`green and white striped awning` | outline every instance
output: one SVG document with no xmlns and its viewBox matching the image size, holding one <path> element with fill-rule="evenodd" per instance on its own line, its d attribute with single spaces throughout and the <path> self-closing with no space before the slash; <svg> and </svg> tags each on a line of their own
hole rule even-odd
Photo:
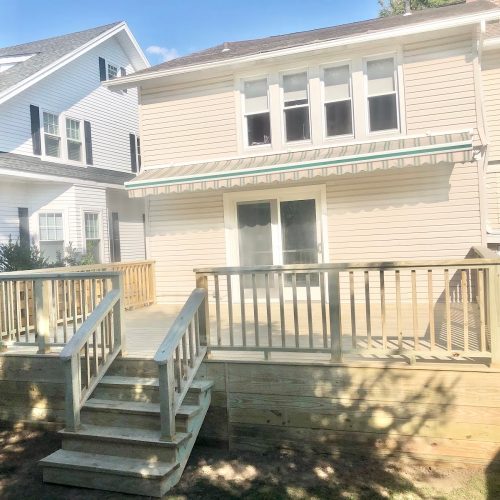
<svg viewBox="0 0 500 500">
<path fill-rule="evenodd" d="M 334 175 L 351 174 L 382 169 L 445 163 L 460 163 L 471 161 L 473 154 L 473 145 L 471 131 L 409 137 L 340 146 L 335 146 L 274 154 L 258 155 L 210 161 L 193 162 L 186 164 L 177 164 L 146 169 L 135 178 L 124 185 L 132 197 L 191 191 L 201 191 L 244 187 L 260 184 L 281 183 L 307 180 Z"/>
</svg>

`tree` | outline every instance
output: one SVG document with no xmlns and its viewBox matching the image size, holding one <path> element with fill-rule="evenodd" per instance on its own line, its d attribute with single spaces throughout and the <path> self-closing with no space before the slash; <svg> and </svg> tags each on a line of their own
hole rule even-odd
<svg viewBox="0 0 500 500">
<path fill-rule="evenodd" d="M 378 0 L 380 8 L 379 15 L 381 17 L 404 14 L 405 12 L 405 0 Z M 428 8 L 439 7 L 452 4 L 463 3 L 464 0 L 410 0 L 410 4 L 411 10 L 420 10 Z"/>
</svg>

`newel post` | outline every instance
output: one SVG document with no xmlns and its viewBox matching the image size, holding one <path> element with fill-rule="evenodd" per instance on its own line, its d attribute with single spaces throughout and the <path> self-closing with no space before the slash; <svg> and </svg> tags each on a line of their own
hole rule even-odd
<svg viewBox="0 0 500 500">
<path fill-rule="evenodd" d="M 80 371 L 80 363 L 79 352 L 69 358 L 70 359 L 64 359 L 65 391 L 65 420 L 67 430 L 76 431 L 80 426 L 80 392 L 81 388 Z"/>
<path fill-rule="evenodd" d="M 330 330 L 331 344 L 331 360 L 334 362 L 342 362 L 342 349 L 341 326 L 341 316 L 340 293 L 340 270 L 332 270 L 328 272 L 328 287 L 329 309 Z"/>
<path fill-rule="evenodd" d="M 208 277 L 206 274 L 196 273 L 196 288 L 202 288 L 206 290 L 206 294 L 203 305 L 199 308 L 198 313 L 199 325 L 200 345 L 207 346 L 207 356 L 210 351 L 210 319 L 209 312 L 208 289 Z"/>
<path fill-rule="evenodd" d="M 113 307 L 113 321 L 114 343 L 115 346 L 121 346 L 121 351 L 119 355 L 122 356 L 126 354 L 125 330 L 124 323 L 124 279 L 121 271 L 119 274 L 111 278 L 112 289 L 120 291 L 120 298 Z"/>
<path fill-rule="evenodd" d="M 173 359 L 170 359 L 165 363 L 158 364 L 159 374 L 160 415 L 161 425 L 161 435 L 160 439 L 164 441 L 171 441 L 175 436 L 176 431 L 175 420 L 175 401 L 174 397 L 175 391 L 175 384 Z"/>
<path fill-rule="evenodd" d="M 491 350 L 491 366 L 500 367 L 500 271 L 498 266 L 490 266 L 488 270 L 488 308 L 487 308 L 491 342 L 490 346 Z"/>
<path fill-rule="evenodd" d="M 55 308 L 55 304 L 52 287 L 53 281 L 49 279 L 35 280 L 34 285 L 34 294 L 36 317 L 36 324 L 37 340 L 39 348 L 37 353 L 42 354 L 50 352 L 50 337 L 54 334 L 57 327 L 57 316 Z"/>
</svg>

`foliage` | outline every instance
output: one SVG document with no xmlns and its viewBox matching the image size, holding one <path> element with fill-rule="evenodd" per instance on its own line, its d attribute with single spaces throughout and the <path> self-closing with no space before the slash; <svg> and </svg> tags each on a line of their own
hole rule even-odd
<svg viewBox="0 0 500 500">
<path fill-rule="evenodd" d="M 82 252 L 74 248 L 72 242 L 69 242 L 65 249 L 64 254 L 64 258 L 59 251 L 58 256 L 56 263 L 54 265 L 57 267 L 78 266 L 83 265 L 91 265 L 97 263 L 94 256 L 94 247 L 92 246 L 93 242 L 89 242 L 86 252 Z"/>
<path fill-rule="evenodd" d="M 379 14 L 380 17 L 384 17 L 403 14 L 405 13 L 405 0 L 378 0 L 380 9 Z M 460 3 L 464 1 L 456 0 L 410 0 L 410 4 L 411 10 L 420 10 L 428 8 L 438 7 Z"/>
<path fill-rule="evenodd" d="M 19 241 L 13 242 L 10 236 L 8 243 L 0 244 L 0 272 L 9 272 L 25 270 L 45 268 L 49 265 L 48 261 L 38 247 L 33 244 L 29 246 L 21 245 Z"/>
</svg>

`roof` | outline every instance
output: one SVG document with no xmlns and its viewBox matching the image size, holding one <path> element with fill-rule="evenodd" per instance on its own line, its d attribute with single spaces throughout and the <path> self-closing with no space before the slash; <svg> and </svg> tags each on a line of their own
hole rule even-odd
<svg viewBox="0 0 500 500">
<path fill-rule="evenodd" d="M 90 41 L 121 23 L 120 21 L 110 24 L 78 32 L 46 39 L 8 47 L 0 48 L 0 58 L 11 56 L 18 56 L 35 54 L 24 62 L 20 62 L 0 74 L 0 92 L 4 91 L 38 72 L 42 70 L 62 57 L 72 52 Z"/>
<path fill-rule="evenodd" d="M 5 169 L 17 172 L 33 173 L 42 175 L 60 177 L 61 181 L 78 179 L 83 181 L 110 184 L 122 185 L 133 178 L 135 174 L 100 168 L 64 164 L 56 162 L 44 161 L 39 158 L 11 153 L 0 152 L 0 169 Z"/>
<path fill-rule="evenodd" d="M 461 131 L 430 135 L 411 136 L 373 142 L 333 146 L 296 151 L 200 162 L 147 169 L 124 185 L 133 197 L 190 191 L 203 191 L 217 189 L 237 188 L 250 185 L 290 182 L 334 175 L 418 165 L 434 165 L 440 163 L 466 162 L 472 159 L 472 136 L 470 131 Z"/>
<path fill-rule="evenodd" d="M 191 66 L 208 63 L 225 61 L 230 62 L 238 57 L 253 56 L 279 50 L 314 44 L 320 42 L 337 40 L 359 35 L 369 34 L 379 32 L 393 28 L 403 27 L 451 18 L 489 12 L 500 9 L 494 2 L 486 0 L 476 0 L 476 1 L 436 8 L 431 8 L 418 11 L 413 11 L 411 15 L 400 15 L 380 18 L 313 30 L 242 41 L 226 42 L 216 46 L 159 64 L 135 73 L 134 77 L 151 73 L 174 69 L 187 68 Z M 118 84 L 121 79 L 116 79 L 113 83 Z"/>
</svg>

